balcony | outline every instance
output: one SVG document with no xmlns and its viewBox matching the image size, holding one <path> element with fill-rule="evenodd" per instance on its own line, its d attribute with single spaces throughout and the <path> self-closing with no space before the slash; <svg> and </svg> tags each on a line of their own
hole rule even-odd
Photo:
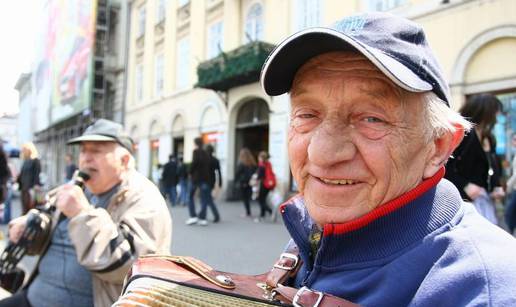
<svg viewBox="0 0 516 307">
<path fill-rule="evenodd" d="M 198 82 L 195 87 L 210 89 L 217 91 L 226 91 L 232 88 L 258 81 L 263 64 L 274 47 L 275 46 L 264 42 L 255 41 L 242 46 L 227 53 L 223 53 L 215 58 L 201 63 L 197 68 Z"/>
</svg>

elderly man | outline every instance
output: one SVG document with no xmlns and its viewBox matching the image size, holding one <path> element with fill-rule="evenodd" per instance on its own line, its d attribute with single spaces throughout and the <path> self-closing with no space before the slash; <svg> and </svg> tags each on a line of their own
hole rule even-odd
<svg viewBox="0 0 516 307">
<path fill-rule="evenodd" d="M 346 18 L 327 28 L 314 28 L 301 31 L 281 42 L 269 57 L 263 68 L 261 80 L 266 93 L 272 96 L 290 93 L 291 115 L 288 142 L 291 170 L 301 193 L 280 207 L 284 221 L 292 239 L 287 250 L 292 251 L 297 246 L 302 264 L 289 285 L 296 288 L 307 287 L 299 291 L 297 299 L 314 290 L 329 294 L 366 306 L 516 306 L 516 241 L 501 229 L 492 225 L 476 213 L 471 204 L 463 202 L 457 189 L 444 178 L 444 165 L 471 125 L 449 107 L 450 97 L 446 81 L 428 45 L 421 27 L 410 21 L 383 13 L 369 13 Z"/>
<path fill-rule="evenodd" d="M 0 302 L 0 306 L 16 305 L 21 306 L 110 306 L 120 294 L 123 280 L 133 261 L 141 255 L 152 253 L 169 253 L 171 241 L 171 219 L 164 200 L 155 185 L 134 169 L 134 159 L 131 154 L 133 142 L 119 124 L 101 118 L 86 129 L 82 136 L 70 140 L 68 144 L 80 144 L 79 168 L 90 175 L 90 179 L 85 182 L 85 192 L 76 185 L 66 184 L 58 188 L 56 206 L 64 218 L 60 218 L 51 237 L 50 244 L 38 263 L 36 275 L 32 277 L 29 285 L 6 301 Z M 25 225 L 26 218 L 22 217 L 12 222 L 9 232 L 11 241 L 17 241 Z"/>
</svg>

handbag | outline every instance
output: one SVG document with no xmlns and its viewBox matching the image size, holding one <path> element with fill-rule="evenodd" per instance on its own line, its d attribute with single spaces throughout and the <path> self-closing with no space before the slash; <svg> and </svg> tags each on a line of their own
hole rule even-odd
<svg viewBox="0 0 516 307">
<path fill-rule="evenodd" d="M 281 285 L 296 274 L 301 262 L 297 254 L 286 251 L 274 265 L 270 272 L 264 274 L 250 276 L 218 271 L 199 260 L 189 256 L 173 256 L 151 255 L 140 257 L 133 265 L 126 277 L 121 297 L 111 306 L 125 307 L 132 306 L 201 306 L 205 307 L 218 306 L 282 306 L 327 307 L 332 306 L 350 307 L 358 305 L 332 295 L 306 288 L 297 289 Z"/>
<path fill-rule="evenodd" d="M 31 202 L 31 208 L 34 208 L 45 204 L 46 202 L 46 194 L 43 190 L 42 188 L 38 187 L 35 186 L 29 190 Z"/>
</svg>

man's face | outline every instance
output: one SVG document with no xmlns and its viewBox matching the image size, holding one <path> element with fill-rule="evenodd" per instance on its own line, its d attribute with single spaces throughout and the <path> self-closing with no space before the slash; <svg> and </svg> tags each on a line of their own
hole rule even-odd
<svg viewBox="0 0 516 307">
<path fill-rule="evenodd" d="M 321 55 L 309 61 L 296 74 L 291 93 L 291 118 L 288 143 L 292 173 L 304 197 L 309 214 L 319 225 L 345 222 L 356 218 L 416 187 L 423 180 L 423 173 L 434 145 L 425 143 L 422 117 L 422 104 L 412 98 L 402 103 L 401 91 L 370 62 L 363 56 L 349 52 L 334 52 Z"/>
<path fill-rule="evenodd" d="M 123 160 L 120 154 L 117 154 L 116 150 L 118 145 L 113 142 L 101 142 L 87 141 L 81 143 L 79 158 L 79 168 L 90 175 L 90 179 L 85 184 L 90 191 L 95 194 L 99 194 L 107 191 L 120 182 L 122 173 L 125 168 Z"/>
</svg>

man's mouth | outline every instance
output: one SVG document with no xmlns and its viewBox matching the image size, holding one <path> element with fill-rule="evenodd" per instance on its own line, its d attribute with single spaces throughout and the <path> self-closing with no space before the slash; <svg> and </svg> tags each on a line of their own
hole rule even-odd
<svg viewBox="0 0 516 307">
<path fill-rule="evenodd" d="M 90 176 L 93 172 L 97 172 L 97 169 L 93 168 L 89 168 L 88 167 L 84 168 L 81 170 L 89 174 Z"/>
<path fill-rule="evenodd" d="M 353 185 L 359 182 L 349 179 L 334 179 L 318 178 L 318 179 L 327 184 L 336 185 Z"/>
</svg>

